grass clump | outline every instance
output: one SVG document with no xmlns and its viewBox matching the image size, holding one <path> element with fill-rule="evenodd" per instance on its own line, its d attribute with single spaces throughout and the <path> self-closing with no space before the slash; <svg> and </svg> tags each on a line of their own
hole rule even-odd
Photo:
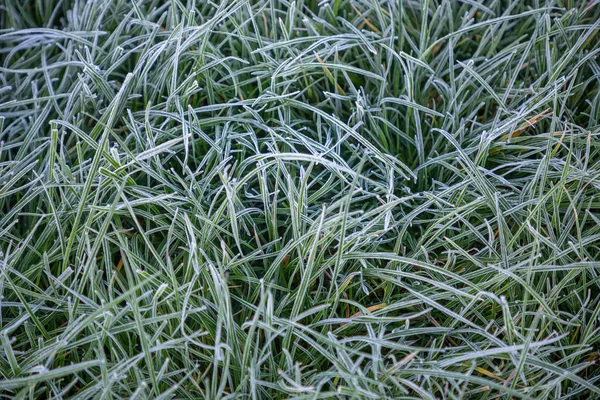
<svg viewBox="0 0 600 400">
<path fill-rule="evenodd" d="M 3 398 L 307 398 L 488 398 L 600 398 L 600 319 L 600 82 L 599 47 L 600 7 L 597 2 L 565 0 L 260 1 L 114 0 L 7 0 L 0 5 L 0 389 Z"/>
</svg>

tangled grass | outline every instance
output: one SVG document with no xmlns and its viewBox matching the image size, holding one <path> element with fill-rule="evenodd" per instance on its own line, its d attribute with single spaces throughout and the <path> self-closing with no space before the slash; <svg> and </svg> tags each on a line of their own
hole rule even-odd
<svg viewBox="0 0 600 400">
<path fill-rule="evenodd" d="M 204 398 L 493 399 L 600 398 L 600 276 L 600 6 L 597 1 L 555 0 L 328 0 L 220 0 L 5 0 L 0 5 L 0 388 L 2 398 L 37 399 Z"/>
</svg>

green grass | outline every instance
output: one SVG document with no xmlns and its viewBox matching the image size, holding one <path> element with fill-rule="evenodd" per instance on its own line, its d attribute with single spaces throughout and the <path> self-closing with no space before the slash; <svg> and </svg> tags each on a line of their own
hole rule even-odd
<svg viewBox="0 0 600 400">
<path fill-rule="evenodd" d="M 600 2 L 577 0 L 328 0 L 201 1 L 197 0 L 3 0 L 0 13 L 0 398 L 39 399 L 201 398 L 480 399 L 600 399 L 600 167 Z"/>
</svg>

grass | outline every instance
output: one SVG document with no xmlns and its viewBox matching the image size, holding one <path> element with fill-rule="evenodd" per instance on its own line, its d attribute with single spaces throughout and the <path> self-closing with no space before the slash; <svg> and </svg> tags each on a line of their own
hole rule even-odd
<svg viewBox="0 0 600 400">
<path fill-rule="evenodd" d="M 600 139 L 600 2 L 572 0 L 231 1 L 151 0 L 6 0 L 0 4 L 0 388 L 2 398 L 35 399 L 206 398 L 585 399 L 600 398 Z"/>
</svg>

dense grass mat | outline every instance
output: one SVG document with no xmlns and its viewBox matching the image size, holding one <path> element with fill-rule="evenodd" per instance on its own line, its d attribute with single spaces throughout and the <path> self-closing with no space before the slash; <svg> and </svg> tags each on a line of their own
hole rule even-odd
<svg viewBox="0 0 600 400">
<path fill-rule="evenodd" d="M 600 4 L 596 1 L 554 0 L 235 1 L 175 0 L 3 0 L 0 4 L 0 389 L 1 398 L 44 399 L 198 398 L 489 399 L 600 398 L 600 184 Z"/>
</svg>

